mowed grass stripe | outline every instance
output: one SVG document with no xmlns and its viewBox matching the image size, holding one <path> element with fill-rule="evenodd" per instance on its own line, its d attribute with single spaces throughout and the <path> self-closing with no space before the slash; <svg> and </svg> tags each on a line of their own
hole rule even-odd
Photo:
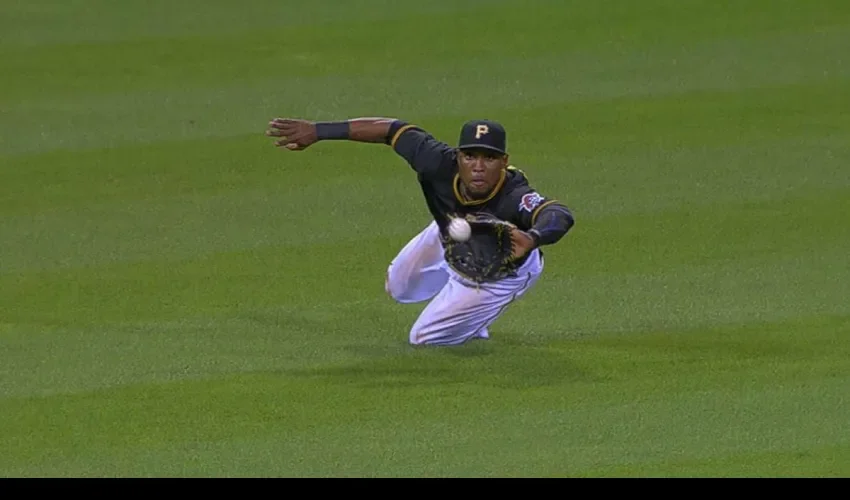
<svg viewBox="0 0 850 500">
<path fill-rule="evenodd" d="M 601 48 L 634 51 L 636 47 L 646 47 L 653 51 L 675 40 L 687 39 L 690 44 L 711 43 L 726 40 L 750 41 L 765 36 L 812 36 L 813 26 L 822 31 L 846 29 L 850 16 L 835 9 L 830 17 L 822 2 L 814 2 L 803 11 L 773 6 L 776 11 L 768 20 L 771 26 L 759 26 L 735 17 L 734 4 L 703 18 L 693 16 L 700 10 L 716 10 L 710 3 L 685 5 L 663 4 L 617 2 L 617 9 L 607 12 L 604 27 L 584 24 L 598 7 L 580 5 L 556 6 L 533 2 L 522 6 L 500 2 L 487 4 L 489 22 L 480 24 L 477 42 L 458 43 L 470 20 L 464 14 L 475 7 L 465 4 L 436 6 L 423 23 L 419 7 L 413 4 L 388 11 L 389 19 L 374 19 L 373 12 L 366 10 L 350 16 L 342 26 L 339 22 L 292 24 L 279 31 L 253 29 L 236 33 L 215 29 L 195 36 L 161 36 L 138 39 L 113 39 L 108 42 L 64 43 L 60 52 L 55 45 L 35 46 L 0 45 L 0 53 L 9 72 L 4 86 L 14 91 L 7 99 L 45 94 L 74 95 L 121 91 L 130 88 L 160 88 L 172 86 L 205 86 L 209 81 L 265 79 L 270 75 L 367 75 L 388 71 L 421 70 L 423 52 L 403 42 L 412 39 L 428 47 L 426 58 L 441 65 L 467 65 L 471 53 L 482 63 L 495 62 L 507 57 L 536 58 Z M 58 68 L 64 68 L 70 78 L 55 79 Z M 357 57 L 366 52 L 370 58 Z"/>
<path fill-rule="evenodd" d="M 780 450 L 758 453 L 740 453 L 735 455 L 692 460 L 649 462 L 636 467 L 621 467 L 601 468 L 584 471 L 581 475 L 587 477 L 691 478 L 698 477 L 727 478 L 773 478 L 780 477 L 803 478 L 843 478 L 848 476 L 848 468 L 846 464 L 850 461 L 850 445 L 828 445 L 820 447 L 807 447 L 794 450 Z"/>
<path fill-rule="evenodd" d="M 634 95 L 653 95 L 701 90 L 730 90 L 776 85 L 847 81 L 849 67 L 840 63 L 848 31 L 840 28 L 812 35 L 785 35 L 753 41 L 739 40 L 709 44 L 689 51 L 663 46 L 646 50 L 629 50 L 624 53 L 600 50 L 527 57 L 506 55 L 493 65 L 483 60 L 480 67 L 461 64 L 453 66 L 435 58 L 416 73 L 388 66 L 381 74 L 360 77 L 339 73 L 321 77 L 304 76 L 295 71 L 278 76 L 273 73 L 262 79 L 224 79 L 201 86 L 156 89 L 129 87 L 121 91 L 76 98 L 55 98 L 51 101 L 11 101 L 0 124 L 0 151 L 13 155 L 58 149 L 88 149 L 167 140 L 225 137 L 259 130 L 272 113 L 305 116 L 318 119 L 337 119 L 342 116 L 384 114 L 384 110 L 413 117 L 463 113 L 475 115 L 492 113 L 493 102 L 502 107 L 540 106 L 544 102 L 559 103 Z M 520 75 L 541 75 L 537 78 L 525 78 Z M 507 79 L 506 72 L 518 75 Z"/>
<path fill-rule="evenodd" d="M 283 44 L 286 39 L 283 35 L 304 26 L 321 27 L 331 33 L 343 30 L 351 23 L 373 22 L 410 17 L 438 16 L 447 11 L 463 16 L 465 12 L 480 9 L 483 4 L 492 9 L 511 0 L 468 0 L 460 4 L 452 0 L 435 0 L 428 2 L 391 2 L 387 0 L 362 0 L 340 3 L 335 0 L 321 0 L 293 7 L 292 1 L 252 0 L 251 4 L 234 12 L 232 3 L 225 0 L 183 0 L 176 2 L 169 0 L 154 0 L 143 4 L 121 5 L 108 0 L 50 0 L 22 1 L 9 2 L 0 23 L 5 35 L 0 42 L 0 47 L 27 49 L 83 43 L 118 43 L 126 41 L 177 39 L 215 35 L 225 38 L 238 34 L 261 32 Z M 811 11 L 813 22 L 817 22 L 819 8 Z M 72 16 L 76 23 L 66 22 Z"/>
<path fill-rule="evenodd" d="M 836 328 L 846 336 L 848 323 L 846 318 L 812 329 L 807 342 L 793 334 L 793 324 L 775 324 L 763 329 L 738 328 L 677 337 L 665 335 L 572 342 L 561 350 L 513 347 L 507 357 L 502 348 L 478 349 L 478 356 L 460 357 L 447 351 L 425 351 L 363 364 L 121 388 L 81 395 L 5 401 L 11 432 L 4 437 L 7 460 L 28 461 L 35 472 L 42 463 L 50 473 L 110 474 L 115 463 L 134 463 L 138 474 L 217 474 L 224 470 L 244 474 L 364 474 L 579 475 L 583 470 L 606 465 L 624 473 L 640 472 L 643 462 L 657 468 L 662 459 L 721 461 L 759 452 L 784 452 L 850 444 L 843 420 L 847 401 L 840 397 L 846 386 L 847 353 L 835 348 Z M 229 448 L 261 470 L 222 465 L 213 457 Z M 767 474 L 782 463 L 767 462 L 755 467 Z M 462 461 L 451 449 L 464 450 Z M 47 411 L 58 404 L 63 413 Z M 452 386 L 451 394 L 439 389 Z"/>
</svg>

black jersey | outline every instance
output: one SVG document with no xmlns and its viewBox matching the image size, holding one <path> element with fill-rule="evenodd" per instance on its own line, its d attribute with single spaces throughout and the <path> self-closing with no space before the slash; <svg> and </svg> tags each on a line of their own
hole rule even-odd
<svg viewBox="0 0 850 500">
<path fill-rule="evenodd" d="M 538 216 L 545 207 L 556 205 L 566 210 L 557 200 L 551 199 L 535 190 L 521 170 L 510 166 L 502 172 L 502 177 L 487 197 L 473 200 L 465 198 L 461 190 L 456 149 L 436 139 L 424 130 L 412 125 L 404 125 L 396 131 L 391 140 L 391 146 L 416 172 L 428 208 L 438 225 L 447 256 L 446 261 L 453 262 L 450 253 L 466 251 L 462 246 L 481 244 L 471 239 L 466 244 L 458 244 L 449 240 L 447 228 L 451 218 L 475 212 L 485 212 L 510 223 L 525 231 L 532 229 L 537 221 Z M 521 266 L 527 256 L 513 264 L 517 267 Z"/>
</svg>

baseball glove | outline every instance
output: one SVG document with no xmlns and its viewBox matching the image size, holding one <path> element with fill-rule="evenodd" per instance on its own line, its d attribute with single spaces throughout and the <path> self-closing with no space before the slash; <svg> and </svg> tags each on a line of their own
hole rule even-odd
<svg viewBox="0 0 850 500">
<path fill-rule="evenodd" d="M 513 257 L 513 243 L 512 230 L 517 226 L 484 212 L 468 214 L 464 217 L 471 227 L 471 234 L 468 240 L 463 242 L 457 242 L 449 239 L 445 242 L 447 262 L 458 272 L 464 276 L 476 282 L 496 281 L 511 276 L 515 276 L 516 270 Z"/>
</svg>

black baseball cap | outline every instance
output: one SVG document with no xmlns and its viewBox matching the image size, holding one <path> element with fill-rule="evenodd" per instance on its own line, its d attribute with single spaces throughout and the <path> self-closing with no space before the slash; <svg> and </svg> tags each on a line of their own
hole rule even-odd
<svg viewBox="0 0 850 500">
<path fill-rule="evenodd" d="M 488 120 L 472 120 L 465 123 L 461 129 L 458 147 L 460 149 L 486 149 L 495 151 L 501 154 L 506 154 L 506 133 L 504 127 L 500 124 L 494 121 Z"/>
</svg>

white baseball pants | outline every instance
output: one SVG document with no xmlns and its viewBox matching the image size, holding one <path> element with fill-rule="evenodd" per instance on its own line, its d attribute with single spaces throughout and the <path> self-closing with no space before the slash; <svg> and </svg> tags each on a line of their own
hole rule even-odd
<svg viewBox="0 0 850 500">
<path fill-rule="evenodd" d="M 410 331 L 409 340 L 411 344 L 450 345 L 460 345 L 473 338 L 489 338 L 488 328 L 503 314 L 509 304 L 521 296 L 536 283 L 543 269 L 543 262 L 539 250 L 535 250 L 519 270 L 516 277 L 502 280 L 498 282 L 477 284 L 464 278 L 449 267 L 444 258 L 437 223 L 433 222 L 408 243 L 392 261 L 387 271 L 386 292 L 399 303 L 415 303 L 433 299 L 422 312 Z"/>
</svg>

